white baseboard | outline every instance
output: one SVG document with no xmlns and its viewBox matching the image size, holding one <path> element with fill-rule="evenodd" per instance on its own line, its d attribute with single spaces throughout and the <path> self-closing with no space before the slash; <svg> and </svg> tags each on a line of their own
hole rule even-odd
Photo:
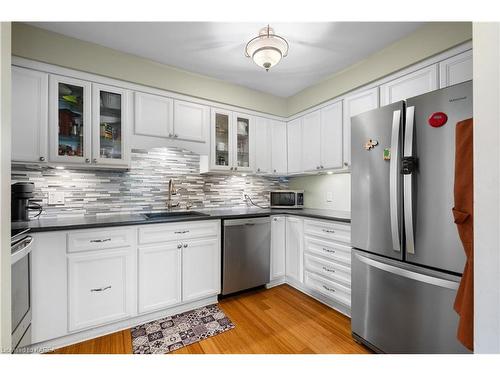
<svg viewBox="0 0 500 375">
<path fill-rule="evenodd" d="M 59 348 L 102 336 L 116 332 L 142 324 L 151 321 L 172 315 L 198 308 L 218 302 L 216 295 L 210 297 L 179 305 L 170 308 L 139 316 L 133 318 L 78 332 L 54 339 L 33 344 L 27 348 L 26 353 L 45 353 Z"/>
</svg>

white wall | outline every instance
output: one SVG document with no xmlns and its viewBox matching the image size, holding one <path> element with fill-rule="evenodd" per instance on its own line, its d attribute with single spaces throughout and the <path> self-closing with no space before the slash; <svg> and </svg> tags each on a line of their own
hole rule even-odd
<svg viewBox="0 0 500 375">
<path fill-rule="evenodd" d="M 500 145 L 500 23 L 473 23 L 474 99 L 474 216 L 475 220 L 474 237 L 474 291 L 475 295 L 474 334 L 475 353 L 500 353 Z"/>
<path fill-rule="evenodd" d="M 11 24 L 3 21 L 0 25 L 0 159 L 0 268 L 0 353 L 11 346 L 11 291 L 10 282 L 11 278 L 10 233 L 11 226 L 10 221 L 10 183 L 11 137 L 10 132 L 11 90 L 10 78 L 11 64 Z"/>
<path fill-rule="evenodd" d="M 350 205 L 351 173 L 341 173 L 343 174 L 321 175 L 317 176 L 295 177 L 291 178 L 288 186 L 292 189 L 303 189 L 305 192 L 304 196 L 305 207 L 310 208 L 317 208 L 330 209 L 344 211 L 350 211 Z M 326 201 L 328 191 L 332 193 L 333 199 L 332 203 Z"/>
</svg>

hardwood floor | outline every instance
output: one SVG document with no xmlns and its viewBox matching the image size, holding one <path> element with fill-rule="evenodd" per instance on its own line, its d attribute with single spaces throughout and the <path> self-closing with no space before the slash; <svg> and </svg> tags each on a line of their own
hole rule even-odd
<svg viewBox="0 0 500 375">
<path fill-rule="evenodd" d="M 174 352 L 176 354 L 288 354 L 295 353 L 352 354 L 372 353 L 369 349 L 357 343 L 351 338 L 350 319 L 287 285 L 283 285 L 270 289 L 253 291 L 220 300 L 220 306 L 237 327 L 216 336 L 188 346 Z M 126 354 L 132 352 L 130 329 L 122 331 L 59 349 L 53 352 L 59 354 Z"/>
</svg>

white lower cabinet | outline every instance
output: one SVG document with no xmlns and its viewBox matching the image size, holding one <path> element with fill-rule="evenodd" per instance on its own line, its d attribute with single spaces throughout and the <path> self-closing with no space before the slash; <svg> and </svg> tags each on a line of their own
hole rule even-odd
<svg viewBox="0 0 500 375">
<path fill-rule="evenodd" d="M 220 242 L 218 238 L 202 239 L 184 241 L 182 245 L 182 300 L 185 302 L 200 299 L 212 295 L 220 294 L 221 276 L 220 267 L 221 259 Z"/>
<path fill-rule="evenodd" d="M 270 282 L 284 278 L 285 274 L 285 263 L 286 245 L 285 247 L 286 239 L 286 218 L 283 216 L 273 216 L 271 222 L 271 243 Z"/>
<path fill-rule="evenodd" d="M 348 314 L 351 302 L 350 298 L 351 292 L 351 264 L 350 229 L 350 224 L 319 220 L 305 219 L 304 224 L 304 285 L 306 289 L 321 295 L 332 305 L 337 306 L 341 305 L 341 311 Z"/>
<path fill-rule="evenodd" d="M 73 331 L 91 327 L 127 318 L 132 315 L 135 301 L 133 255 L 129 247 L 120 249 L 108 250 L 68 255 L 68 263 L 69 331 Z"/>
<path fill-rule="evenodd" d="M 286 217 L 286 268 L 286 277 L 287 281 L 302 283 L 303 279 L 303 219 L 298 217 Z"/>
<path fill-rule="evenodd" d="M 138 252 L 138 307 L 139 313 L 143 313 L 162 309 L 177 304 L 181 303 L 181 252 L 182 245 L 177 243 L 170 243 L 144 247 L 139 247 Z"/>
</svg>

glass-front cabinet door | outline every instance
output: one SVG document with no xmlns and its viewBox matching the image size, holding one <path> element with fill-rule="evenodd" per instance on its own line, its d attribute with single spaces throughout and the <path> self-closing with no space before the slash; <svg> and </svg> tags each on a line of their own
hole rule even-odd
<svg viewBox="0 0 500 375">
<path fill-rule="evenodd" d="M 50 75 L 50 108 L 49 112 L 50 130 L 50 158 L 52 162 L 73 163 L 91 163 L 91 127 L 90 108 L 91 84 L 88 82 L 65 77 Z"/>
<path fill-rule="evenodd" d="M 96 164 L 119 165 L 124 165 L 128 164 L 128 154 L 126 145 L 128 125 L 127 107 L 127 91 L 113 87 L 97 84 L 93 84 L 93 106 L 92 163 Z"/>
<path fill-rule="evenodd" d="M 235 113 L 233 123 L 234 127 L 233 136 L 233 158 L 234 162 L 233 164 L 234 170 L 241 171 L 252 171 L 252 160 L 251 139 L 253 135 L 251 131 L 252 127 L 252 120 L 251 116 Z"/>
<path fill-rule="evenodd" d="M 216 109 L 212 109 L 212 123 L 211 130 L 212 134 L 211 151 L 211 169 L 218 170 L 232 170 L 233 166 L 232 141 L 232 113 L 227 111 Z"/>
</svg>

